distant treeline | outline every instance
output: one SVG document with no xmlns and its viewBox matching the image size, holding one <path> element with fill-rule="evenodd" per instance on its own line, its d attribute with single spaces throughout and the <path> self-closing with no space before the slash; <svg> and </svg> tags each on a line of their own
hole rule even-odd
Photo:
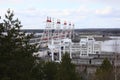
<svg viewBox="0 0 120 80">
<path fill-rule="evenodd" d="M 27 32 L 30 33 L 41 33 L 45 30 L 43 29 L 22 29 L 21 31 Z"/>
<path fill-rule="evenodd" d="M 74 31 L 77 33 L 90 33 L 94 34 L 95 32 L 95 34 L 106 35 L 120 35 L 120 28 L 107 28 L 109 29 L 105 28 L 98 28 L 100 29 L 96 28 L 89 28 L 87 29 L 75 29 Z M 41 33 L 45 30 L 43 29 L 23 29 L 20 31 L 24 31 L 30 33 L 28 32 L 33 33 Z"/>
<path fill-rule="evenodd" d="M 109 29 L 105 28 L 95 29 L 96 28 L 92 29 L 93 28 L 89 29 L 76 29 L 75 32 L 78 33 L 82 34 L 80 33 L 85 34 L 93 34 L 94 36 L 94 34 L 98 35 L 109 36 L 120 36 L 120 28 L 107 28 Z"/>
<path fill-rule="evenodd" d="M 120 33 L 120 28 L 98 28 L 100 29 L 94 28 L 91 28 L 87 29 L 75 29 L 76 32 L 95 32 L 108 33 Z"/>
<path fill-rule="evenodd" d="M 109 29 L 105 28 L 99 28 L 101 29 L 93 28 L 89 28 L 87 29 L 76 29 L 73 31 L 78 32 L 111 32 L 116 33 L 114 32 L 120 33 L 120 28 L 107 28 Z M 43 32 L 44 29 L 22 29 L 22 31 L 31 32 Z"/>
</svg>

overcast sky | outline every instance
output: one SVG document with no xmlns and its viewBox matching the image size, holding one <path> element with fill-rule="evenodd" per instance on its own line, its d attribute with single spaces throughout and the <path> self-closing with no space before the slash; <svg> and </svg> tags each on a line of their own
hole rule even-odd
<svg viewBox="0 0 120 80">
<path fill-rule="evenodd" d="M 15 16 L 16 18 L 17 16 L 22 23 L 24 29 L 38 29 L 45 28 L 45 21 L 47 16 L 49 16 L 55 19 L 59 19 L 63 22 L 65 21 L 74 23 L 76 29 L 87 28 L 120 28 L 120 0 L 0 0 L 0 14 L 2 17 L 3 19 L 3 16 L 6 12 L 9 7 L 12 10 L 14 10 Z"/>
</svg>

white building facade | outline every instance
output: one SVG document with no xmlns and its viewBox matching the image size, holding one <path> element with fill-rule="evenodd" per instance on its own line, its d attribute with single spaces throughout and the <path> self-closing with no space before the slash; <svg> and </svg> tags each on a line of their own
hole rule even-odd
<svg viewBox="0 0 120 80">
<path fill-rule="evenodd" d="M 101 54 L 101 41 L 95 41 L 95 39 L 94 38 L 89 36 L 90 37 L 82 38 L 81 38 L 79 43 L 71 43 L 70 49 L 70 53 L 72 53 L 72 57 L 79 57 L 77 56 L 82 57 L 89 57 L 90 54 Z"/>
</svg>

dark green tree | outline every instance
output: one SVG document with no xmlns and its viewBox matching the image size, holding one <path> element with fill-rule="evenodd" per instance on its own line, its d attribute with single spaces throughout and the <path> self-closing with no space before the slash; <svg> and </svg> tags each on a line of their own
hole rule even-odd
<svg viewBox="0 0 120 80">
<path fill-rule="evenodd" d="M 56 75 L 58 71 L 58 69 L 59 63 L 51 62 L 46 62 L 44 66 L 44 71 L 45 77 L 44 75 L 44 80 L 56 80 Z"/>
<path fill-rule="evenodd" d="M 35 57 L 33 56 L 33 52 L 36 52 L 37 51 L 36 44 L 34 45 L 30 45 L 29 42 L 33 35 L 32 34 L 26 35 L 26 33 L 20 31 L 21 26 L 22 27 L 21 23 L 18 19 L 14 19 L 14 14 L 12 10 L 11 12 L 10 8 L 7 12 L 6 16 L 5 14 L 5 18 L 2 23 L 1 21 L 0 24 L 0 80 L 30 80 L 32 76 L 30 76 L 33 68 L 34 68 L 34 67 L 36 63 L 35 61 Z"/>
<path fill-rule="evenodd" d="M 106 57 L 103 62 L 99 68 L 97 68 L 95 75 L 95 80 L 114 80 L 114 75 L 113 74 L 114 70 L 113 72 L 113 67 L 110 62 Z"/>
<path fill-rule="evenodd" d="M 68 53 L 65 53 L 65 55 L 63 55 L 62 60 L 60 64 L 59 69 L 57 76 L 57 80 L 79 80 L 80 79 L 78 73 L 76 72 L 75 65 L 71 63 L 71 60 Z"/>
<path fill-rule="evenodd" d="M 31 80 L 45 80 L 45 75 L 44 70 L 45 62 L 43 61 L 39 61 L 34 67 L 32 70 L 32 75 L 30 76 L 32 76 Z"/>
</svg>

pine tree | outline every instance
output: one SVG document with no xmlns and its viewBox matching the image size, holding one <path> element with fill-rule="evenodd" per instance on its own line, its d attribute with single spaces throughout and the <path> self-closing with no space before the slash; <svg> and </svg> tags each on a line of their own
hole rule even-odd
<svg viewBox="0 0 120 80">
<path fill-rule="evenodd" d="M 77 72 L 76 73 L 75 65 L 71 63 L 71 60 L 67 52 L 64 56 L 63 54 L 62 60 L 60 64 L 59 71 L 57 75 L 57 80 L 79 80 L 80 79 Z"/>
<path fill-rule="evenodd" d="M 7 12 L 6 16 L 5 14 L 5 19 L 0 24 L 0 80 L 30 80 L 31 74 L 33 68 L 35 64 L 35 57 L 33 56 L 33 52 L 37 51 L 36 46 L 37 45 L 30 45 L 29 42 L 33 35 L 32 34 L 26 35 L 26 33 L 25 32 L 21 32 L 20 28 L 22 27 L 21 23 L 18 19 L 14 19 L 14 14 L 12 10 L 11 12 L 10 8 Z"/>
<path fill-rule="evenodd" d="M 113 69 L 113 67 L 107 58 L 105 58 L 103 62 L 99 68 L 97 68 L 95 75 L 95 80 L 114 80 Z"/>
<path fill-rule="evenodd" d="M 32 70 L 32 75 L 30 76 L 32 76 L 31 80 L 45 80 L 45 71 L 44 73 L 45 62 L 43 61 L 39 61 L 34 67 Z"/>
<path fill-rule="evenodd" d="M 56 80 L 56 75 L 58 71 L 58 69 L 59 63 L 51 62 L 46 62 L 44 66 L 44 71 L 45 77 L 44 75 L 44 80 Z"/>
</svg>

